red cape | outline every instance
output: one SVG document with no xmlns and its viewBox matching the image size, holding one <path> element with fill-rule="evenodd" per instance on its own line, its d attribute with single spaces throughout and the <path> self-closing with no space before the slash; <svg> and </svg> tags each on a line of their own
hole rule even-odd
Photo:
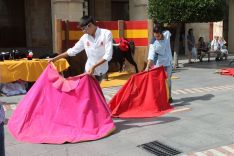
<svg viewBox="0 0 234 156">
<path fill-rule="evenodd" d="M 234 76 L 234 68 L 225 68 L 220 70 L 222 71 L 221 72 L 220 71 L 221 75 L 225 75 Z"/>
<path fill-rule="evenodd" d="M 110 108 L 113 116 L 116 117 L 122 117 L 126 118 L 133 117 L 152 117 L 159 116 L 163 114 L 172 110 L 172 108 L 168 102 L 167 88 L 166 83 L 167 78 L 163 67 L 153 69 L 148 72 L 142 72 L 138 74 L 133 75 L 121 89 L 117 93 L 112 99 L 109 103 Z"/>
</svg>

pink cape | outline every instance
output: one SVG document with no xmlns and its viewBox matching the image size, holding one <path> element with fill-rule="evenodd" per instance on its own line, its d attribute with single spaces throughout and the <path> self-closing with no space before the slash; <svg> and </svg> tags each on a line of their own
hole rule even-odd
<svg viewBox="0 0 234 156">
<path fill-rule="evenodd" d="M 92 77 L 86 74 L 74 77 L 71 77 L 66 79 L 59 75 L 59 74 L 50 64 L 47 67 L 33 86 L 18 105 L 8 123 L 8 128 L 10 132 L 17 140 L 33 143 L 51 143 L 60 144 L 66 142 L 75 142 L 99 139 L 106 136 L 112 132 L 115 128 L 110 112 L 98 82 Z"/>
<path fill-rule="evenodd" d="M 173 109 L 168 102 L 166 79 L 167 78 L 163 67 L 153 69 L 148 72 L 144 72 L 133 75 L 121 89 L 117 93 L 111 100 L 109 103 L 109 106 L 112 113 L 112 116 L 117 117 L 129 118 L 136 117 L 154 117 L 159 116 L 171 111 Z"/>
</svg>

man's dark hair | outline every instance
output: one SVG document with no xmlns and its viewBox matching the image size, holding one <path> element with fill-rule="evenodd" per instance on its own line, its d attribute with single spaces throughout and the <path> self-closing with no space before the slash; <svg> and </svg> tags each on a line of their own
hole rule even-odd
<svg viewBox="0 0 234 156">
<path fill-rule="evenodd" d="M 95 23 L 94 19 L 90 16 L 83 16 L 80 21 L 79 26 L 82 27 L 83 27 L 89 24 L 90 23 L 95 24 Z"/>
<path fill-rule="evenodd" d="M 157 25 L 153 28 L 153 32 L 155 33 L 159 33 L 162 34 L 163 32 L 163 31 L 162 27 L 161 27 Z"/>
</svg>

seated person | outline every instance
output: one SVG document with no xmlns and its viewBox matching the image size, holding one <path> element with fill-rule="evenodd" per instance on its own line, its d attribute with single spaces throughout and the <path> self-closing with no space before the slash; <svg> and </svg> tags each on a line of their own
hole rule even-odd
<svg viewBox="0 0 234 156">
<path fill-rule="evenodd" d="M 207 44 L 204 42 L 204 38 L 203 37 L 199 37 L 198 43 L 197 46 L 198 58 L 200 61 L 201 63 L 203 58 L 205 56 L 209 49 L 208 48 Z"/>
<path fill-rule="evenodd" d="M 224 56 L 226 61 L 227 60 L 228 52 L 227 48 L 225 44 L 226 44 L 226 41 L 222 38 L 224 37 L 220 37 L 219 40 L 221 54 L 221 58 L 222 60 Z"/>
<path fill-rule="evenodd" d="M 217 54 L 216 59 L 214 60 L 218 61 L 222 60 L 221 54 L 219 41 L 219 37 L 218 36 L 214 36 L 214 38 L 211 43 L 211 51 L 215 51 Z"/>
</svg>

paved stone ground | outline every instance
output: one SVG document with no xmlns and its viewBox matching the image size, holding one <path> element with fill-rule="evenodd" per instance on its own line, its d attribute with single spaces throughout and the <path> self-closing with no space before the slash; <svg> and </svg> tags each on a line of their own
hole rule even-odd
<svg viewBox="0 0 234 156">
<path fill-rule="evenodd" d="M 212 61 L 197 62 L 192 64 L 187 64 L 185 60 L 179 60 L 180 67 L 174 71 L 173 75 L 179 79 L 173 79 L 173 95 L 174 101 L 173 105 L 176 110 L 163 116 L 156 118 L 128 119 L 114 119 L 117 129 L 111 136 L 95 141 L 70 144 L 55 145 L 47 144 L 33 144 L 17 142 L 8 132 L 5 127 L 6 156 L 11 156 L 111 156 L 147 156 L 154 155 L 136 146 L 153 141 L 158 141 L 172 147 L 182 151 L 182 155 L 195 155 L 199 156 L 212 155 L 234 155 L 234 121 L 234 104 L 233 100 L 234 92 L 234 77 L 228 76 L 222 76 L 215 73 L 219 68 L 227 67 L 230 60 L 218 62 Z M 24 96 L 3 97 L 5 96 L 0 97 L 5 104 L 7 118 L 9 118 L 19 101 Z M 120 87 L 104 88 L 103 91 L 108 102 L 117 91 Z M 233 63 L 230 67 L 234 67 Z"/>
</svg>

